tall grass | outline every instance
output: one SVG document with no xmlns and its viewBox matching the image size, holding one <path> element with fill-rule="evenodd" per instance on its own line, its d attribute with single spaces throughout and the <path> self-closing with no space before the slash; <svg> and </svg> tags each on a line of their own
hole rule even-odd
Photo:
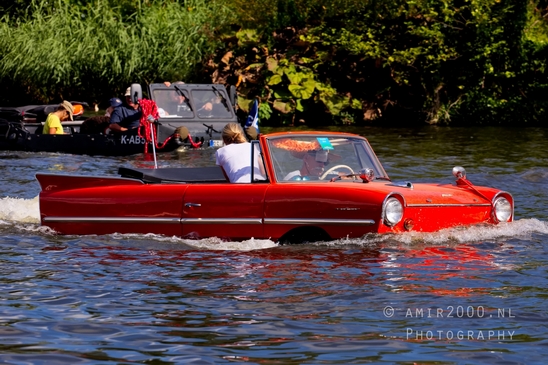
<svg viewBox="0 0 548 365">
<path fill-rule="evenodd" d="M 98 0 L 81 7 L 62 0 L 52 2 L 34 1 L 28 12 L 28 16 L 20 19 L 3 18 L 0 23 L 0 76 L 2 83 L 0 93 L 3 100 L 13 99 L 13 91 L 17 90 L 34 99 L 46 102 L 55 101 L 62 98 L 104 100 L 113 95 L 118 95 L 132 82 L 146 83 L 161 81 L 188 80 L 204 57 L 214 51 L 216 44 L 214 34 L 229 18 L 226 10 L 215 1 L 199 0 L 190 0 L 182 2 L 165 1 L 154 1 L 142 4 L 131 14 L 127 14 L 127 8 L 112 7 L 108 0 Z"/>
</svg>

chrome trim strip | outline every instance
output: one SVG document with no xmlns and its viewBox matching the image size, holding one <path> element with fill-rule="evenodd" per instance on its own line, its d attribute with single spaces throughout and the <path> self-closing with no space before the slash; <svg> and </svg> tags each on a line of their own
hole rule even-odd
<svg viewBox="0 0 548 365">
<path fill-rule="evenodd" d="M 115 176 L 93 175 L 81 175 L 69 174 L 65 174 L 45 173 L 39 172 L 35 174 L 36 175 L 59 177 L 84 178 L 104 179 L 105 180 L 119 180 L 136 181 L 140 181 L 144 186 L 144 182 L 136 178 L 130 178 L 119 176 Z"/>
<path fill-rule="evenodd" d="M 127 217 L 123 218 L 117 217 L 44 217 L 42 221 L 47 222 L 72 223 L 143 223 L 166 224 L 180 224 L 181 222 L 180 218 L 141 218 L 133 217 L 135 218 Z"/>
<path fill-rule="evenodd" d="M 265 218 L 264 221 L 265 224 L 290 224 L 294 225 L 317 224 L 342 225 L 374 225 L 375 221 L 371 219 L 312 219 L 282 218 Z"/>
<path fill-rule="evenodd" d="M 42 220 L 46 223 L 127 223 L 170 224 L 263 224 L 263 220 L 259 218 L 164 218 L 130 218 L 108 217 L 46 217 Z M 272 218 L 268 219 L 264 219 L 264 224 L 280 224 L 303 225 L 311 224 L 344 225 L 374 225 L 375 221 L 371 219 L 311 219 L 281 218 Z"/>
<path fill-rule="evenodd" d="M 490 207 L 492 205 L 490 204 L 480 203 L 482 204 L 410 204 L 406 206 L 409 207 L 481 207 L 486 206 Z"/>
<path fill-rule="evenodd" d="M 392 184 L 388 184 L 389 186 L 391 185 L 399 187 L 408 188 L 412 190 L 414 187 L 412 183 L 408 181 L 404 181 L 406 182 L 392 182 Z"/>
<path fill-rule="evenodd" d="M 185 207 L 201 207 L 201 204 L 199 203 L 193 203 L 187 202 L 186 204 L 185 202 Z"/>
<path fill-rule="evenodd" d="M 493 198 L 492 201 L 493 201 L 502 194 L 506 194 L 510 196 L 512 199 L 513 201 L 514 199 L 511 193 L 510 193 L 506 191 L 501 191 L 503 190 L 499 191 Z"/>
<path fill-rule="evenodd" d="M 383 206 L 387 199 L 392 196 L 397 195 L 403 200 L 403 207 L 406 208 L 404 207 L 408 206 L 405 198 L 404 195 L 398 192 L 393 191 L 388 194 L 387 195 L 383 201 Z"/>
<path fill-rule="evenodd" d="M 184 223 L 191 224 L 263 224 L 262 219 L 258 218 L 182 218 L 180 223 L 186 224 Z"/>
</svg>

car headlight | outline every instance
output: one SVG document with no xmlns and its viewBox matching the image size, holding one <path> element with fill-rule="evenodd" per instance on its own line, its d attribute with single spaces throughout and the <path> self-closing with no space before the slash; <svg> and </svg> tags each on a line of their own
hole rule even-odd
<svg viewBox="0 0 548 365">
<path fill-rule="evenodd" d="M 391 197 L 386 199 L 383 206 L 382 214 L 382 218 L 384 222 L 387 226 L 393 226 L 397 224 L 402 219 L 403 215 L 403 206 L 399 200 L 395 197 Z"/>
<path fill-rule="evenodd" d="M 510 203 L 507 199 L 503 197 L 500 197 L 495 200 L 494 205 L 493 204 L 494 208 L 495 217 L 498 222 L 508 222 L 510 219 L 512 215 L 512 207 Z"/>
</svg>

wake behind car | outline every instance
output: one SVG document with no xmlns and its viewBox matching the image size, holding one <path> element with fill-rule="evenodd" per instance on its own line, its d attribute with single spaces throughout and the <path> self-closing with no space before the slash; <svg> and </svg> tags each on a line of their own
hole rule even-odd
<svg viewBox="0 0 548 365">
<path fill-rule="evenodd" d="M 455 184 L 399 183 L 392 182 L 366 139 L 360 136 L 345 133 L 307 132 L 264 134 L 250 144 L 253 150 L 251 166 L 260 166 L 265 175 L 253 175 L 249 183 L 229 183 L 219 167 L 190 168 L 142 169 L 119 168 L 120 176 L 101 177 L 43 174 L 36 175 L 42 189 L 39 196 L 41 223 L 62 234 L 72 234 L 151 233 L 192 238 L 219 237 L 230 240 L 269 239 L 281 242 L 298 242 L 360 237 L 369 233 L 429 232 L 451 227 L 512 222 L 514 214 L 514 202 L 510 193 L 495 188 L 472 185 L 462 167 L 454 167 Z"/>
<path fill-rule="evenodd" d="M 155 102 L 159 112 L 158 117 L 153 121 L 154 135 L 149 135 L 148 120 L 143 121 L 141 127 L 124 133 L 109 133 L 107 117 L 85 118 L 81 116 L 74 121 L 63 122 L 65 135 L 42 135 L 43 125 L 48 114 L 59 105 L 33 105 L 13 108 L 5 107 L 0 109 L 0 150 L 16 150 L 36 152 L 55 152 L 93 155 L 116 156 L 137 154 L 152 150 L 152 142 L 157 152 L 171 152 L 182 146 L 190 148 L 209 147 L 218 147 L 222 145 L 220 131 L 228 122 L 238 122 L 236 111 L 236 88 L 217 84 L 191 84 L 175 83 L 168 86 L 161 83 L 147 85 L 148 100 Z M 144 99 L 140 84 L 133 84 L 130 91 L 136 102 Z M 86 103 L 74 102 L 83 107 Z"/>
</svg>

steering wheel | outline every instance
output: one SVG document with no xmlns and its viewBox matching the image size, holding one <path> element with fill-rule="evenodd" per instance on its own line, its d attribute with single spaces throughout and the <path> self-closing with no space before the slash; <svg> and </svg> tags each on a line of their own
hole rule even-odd
<svg viewBox="0 0 548 365">
<path fill-rule="evenodd" d="M 345 165 L 337 165 L 332 167 L 323 173 L 319 178 L 320 180 L 324 180 L 326 176 L 333 172 L 335 170 L 339 168 L 344 168 L 350 171 L 352 173 L 350 174 L 355 174 L 353 170 L 349 166 Z"/>
</svg>

